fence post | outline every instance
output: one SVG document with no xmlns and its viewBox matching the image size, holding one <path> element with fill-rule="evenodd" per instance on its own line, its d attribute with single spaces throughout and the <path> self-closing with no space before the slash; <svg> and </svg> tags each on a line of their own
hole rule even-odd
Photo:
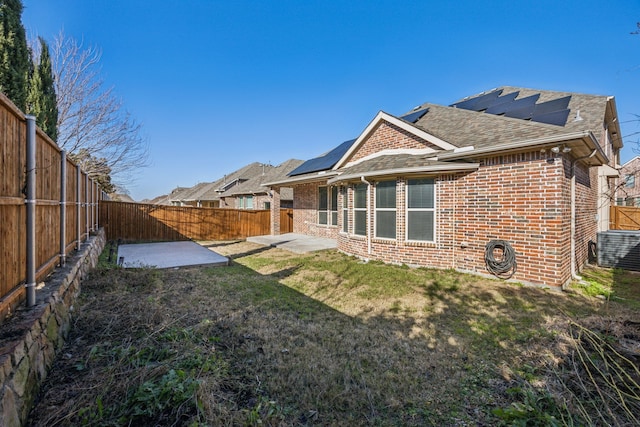
<svg viewBox="0 0 640 427">
<path fill-rule="evenodd" d="M 35 236 L 36 228 L 35 219 L 36 197 L 36 117 L 32 115 L 25 115 L 27 132 L 26 139 L 26 224 L 26 281 L 27 307 L 33 307 L 35 304 L 35 286 L 36 258 Z"/>
<path fill-rule="evenodd" d="M 91 210 L 90 214 L 91 220 L 91 225 L 90 230 L 92 231 L 96 230 L 93 227 L 93 222 L 94 214 L 93 210 L 94 206 L 93 202 L 96 201 L 92 198 L 94 198 L 93 189 L 93 180 L 89 178 L 89 187 L 91 191 L 90 190 L 89 196 L 89 200 L 91 200 L 91 204 L 89 205 Z M 89 176 L 89 174 L 87 174 L 87 179 Z"/>
<path fill-rule="evenodd" d="M 81 244 L 81 177 L 82 177 L 80 164 L 76 165 L 76 219 L 77 217 L 76 226 L 77 237 L 76 244 L 76 248 L 79 252 Z"/>
<path fill-rule="evenodd" d="M 87 239 L 89 237 L 90 225 L 90 211 L 89 213 L 90 206 L 89 201 L 90 203 L 89 196 L 89 179 L 88 172 L 85 176 L 85 230 L 87 235 Z"/>
<path fill-rule="evenodd" d="M 61 171 L 60 194 L 60 266 L 64 266 L 66 263 L 66 225 L 67 221 L 66 214 L 66 203 L 67 181 L 66 170 L 67 172 L 66 163 L 66 151 L 62 150 L 60 154 L 61 156 Z"/>
</svg>

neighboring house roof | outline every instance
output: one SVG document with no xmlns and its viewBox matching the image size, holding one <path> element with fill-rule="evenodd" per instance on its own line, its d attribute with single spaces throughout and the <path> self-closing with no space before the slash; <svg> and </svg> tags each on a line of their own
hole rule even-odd
<svg viewBox="0 0 640 427">
<path fill-rule="evenodd" d="M 254 162 L 241 168 L 208 185 L 200 196 L 200 200 L 205 201 L 213 201 L 218 200 L 227 192 L 235 186 L 257 176 L 261 175 L 264 169 L 267 165 L 258 162 Z"/>
<path fill-rule="evenodd" d="M 374 173 L 425 172 L 436 170 L 459 170 L 463 168 L 473 168 L 474 163 L 463 164 L 460 160 L 470 162 L 477 157 L 534 148 L 550 148 L 562 143 L 564 148 L 573 150 L 574 156 L 594 165 L 606 164 L 608 160 L 598 140 L 603 138 L 603 123 L 611 123 L 611 132 L 614 147 L 622 147 L 619 126 L 616 120 L 616 109 L 613 97 L 528 89 L 505 86 L 463 99 L 449 106 L 425 103 L 398 117 L 380 111 L 356 140 L 347 141 L 325 155 L 310 160 L 291 173 L 288 179 L 270 182 L 273 186 L 309 182 L 322 178 L 334 182 L 351 177 L 370 176 Z M 354 155 L 367 138 L 384 122 L 426 142 L 423 149 L 388 149 L 376 152 L 354 161 Z M 344 154 L 337 161 L 332 157 L 330 163 L 325 157 L 340 147 Z"/>
<path fill-rule="evenodd" d="M 303 162 L 302 160 L 294 159 L 290 159 L 277 166 L 266 165 L 263 169 L 263 173 L 252 178 L 230 189 L 224 193 L 224 196 L 232 196 L 250 194 L 266 194 L 269 189 L 262 185 L 263 183 L 280 179 L 286 178 L 290 172 L 300 166 Z M 292 191 L 288 191 L 284 189 L 281 192 L 281 199 L 288 200 L 292 200 Z"/>
</svg>

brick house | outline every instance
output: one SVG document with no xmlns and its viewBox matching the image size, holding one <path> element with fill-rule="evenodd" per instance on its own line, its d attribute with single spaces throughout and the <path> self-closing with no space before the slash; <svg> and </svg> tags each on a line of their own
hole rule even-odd
<svg viewBox="0 0 640 427">
<path fill-rule="evenodd" d="M 515 252 L 517 267 L 512 279 L 525 283 L 563 288 L 586 262 L 589 242 L 596 240 L 596 232 L 608 229 L 608 213 L 618 174 L 617 167 L 622 143 L 614 97 L 502 87 L 460 101 L 448 106 L 426 103 L 399 117 L 380 111 L 356 139 L 346 141 L 324 155 L 307 161 L 283 179 L 264 183 L 274 191 L 272 210 L 272 234 L 279 234 L 278 203 L 280 187 L 292 187 L 294 192 L 294 232 L 337 239 L 338 250 L 366 259 L 487 274 L 486 244 L 494 240 L 506 241 Z"/>
<path fill-rule="evenodd" d="M 287 177 L 290 172 L 302 164 L 302 160 L 294 159 L 290 159 L 276 166 L 262 164 L 262 172 L 226 190 L 220 197 L 223 199 L 226 206 L 238 209 L 271 209 L 272 191 L 262 185 L 265 182 L 283 179 Z M 280 190 L 280 208 L 291 208 L 293 204 L 293 189 L 284 187 Z"/>
<path fill-rule="evenodd" d="M 624 164 L 621 169 L 621 178 L 616 195 L 617 205 L 640 207 L 640 156 L 637 156 Z"/>
</svg>

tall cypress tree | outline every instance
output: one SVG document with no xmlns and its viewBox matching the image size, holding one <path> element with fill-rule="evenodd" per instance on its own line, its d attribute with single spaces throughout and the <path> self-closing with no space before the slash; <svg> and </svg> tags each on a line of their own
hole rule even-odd
<svg viewBox="0 0 640 427">
<path fill-rule="evenodd" d="M 57 103 L 51 59 L 48 45 L 42 37 L 39 37 L 40 47 L 40 54 L 39 61 L 35 64 L 30 80 L 28 98 L 28 111 L 36 116 L 36 121 L 40 128 L 53 140 L 57 141 L 57 126 L 58 114 Z"/>
<path fill-rule="evenodd" d="M 23 6 L 21 0 L 0 0 L 0 91 L 4 92 L 19 108 L 25 111 L 27 104 L 29 62 L 30 64 L 29 51 L 27 45 L 25 31 L 21 21 Z"/>
</svg>

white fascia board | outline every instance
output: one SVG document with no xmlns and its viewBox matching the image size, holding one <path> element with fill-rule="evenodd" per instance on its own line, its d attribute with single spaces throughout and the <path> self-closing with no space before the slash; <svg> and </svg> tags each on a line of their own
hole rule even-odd
<svg viewBox="0 0 640 427">
<path fill-rule="evenodd" d="M 319 181 L 330 178 L 338 174 L 337 172 L 329 171 L 321 171 L 312 175 L 305 175 L 297 177 L 293 177 L 283 180 L 267 182 L 260 185 L 264 187 L 281 186 L 286 187 L 290 185 L 300 184 L 305 183 Z"/>
<path fill-rule="evenodd" d="M 580 132 L 576 132 L 535 139 L 507 143 L 481 148 L 466 152 L 451 152 L 443 153 L 438 155 L 438 160 L 447 160 L 487 154 L 498 153 L 508 151 L 538 147 L 548 146 L 557 143 L 573 140 L 581 140 L 585 142 L 589 148 L 598 150 L 605 162 L 608 160 L 606 156 L 603 152 L 595 137 L 591 131 L 584 131 Z"/>
<path fill-rule="evenodd" d="M 427 155 L 437 153 L 437 151 L 430 148 L 426 148 L 424 149 L 386 149 L 369 155 L 352 162 L 350 162 L 344 165 L 345 168 L 353 166 L 365 161 L 384 156 L 393 155 L 406 154 L 414 156 Z"/>
<path fill-rule="evenodd" d="M 381 121 L 386 121 L 444 150 L 455 150 L 457 147 L 430 134 L 402 120 L 380 110 L 375 117 L 358 137 L 354 143 L 350 148 L 336 164 L 333 168 L 334 171 L 342 167 L 347 159 L 356 151 L 363 142 L 373 131 Z"/>
<path fill-rule="evenodd" d="M 382 170 L 339 175 L 328 180 L 328 184 L 333 184 L 341 181 L 345 181 L 357 179 L 361 177 L 392 176 L 396 176 L 414 174 L 426 174 L 434 172 L 456 172 L 473 170 L 477 170 L 481 164 L 478 163 L 451 163 L 447 164 L 442 164 L 427 166 Z"/>
</svg>

